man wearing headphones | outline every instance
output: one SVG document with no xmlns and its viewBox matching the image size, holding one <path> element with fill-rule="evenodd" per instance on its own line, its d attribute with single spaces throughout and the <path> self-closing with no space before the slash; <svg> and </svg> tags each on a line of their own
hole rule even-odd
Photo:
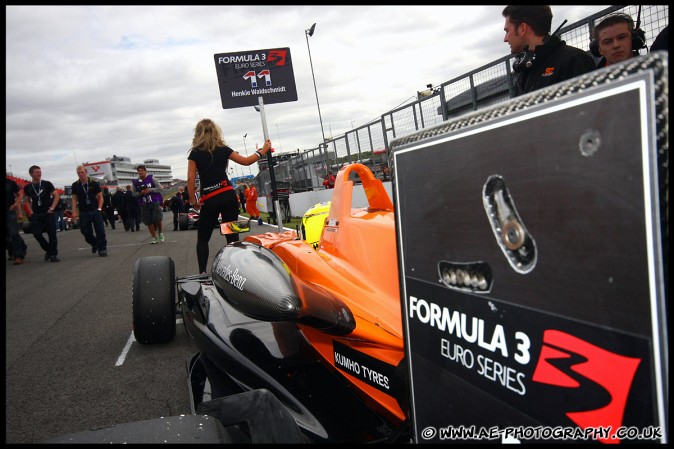
<svg viewBox="0 0 674 449">
<path fill-rule="evenodd" d="M 582 50 L 568 45 L 555 34 L 550 35 L 552 19 L 552 12 L 549 5 L 507 5 L 501 13 L 506 20 L 504 28 L 505 34 L 504 41 L 510 45 L 511 53 L 518 56 L 512 68 L 517 76 L 515 88 L 515 96 L 531 92 L 595 70 L 595 64 L 593 58 Z"/>
<path fill-rule="evenodd" d="M 644 33 L 640 28 L 635 29 L 634 22 L 630 16 L 625 14 L 611 14 L 594 27 L 593 32 L 593 40 L 590 44 L 590 49 L 593 55 L 601 58 L 597 65 L 598 68 L 606 67 L 617 63 L 638 55 L 638 50 L 646 47 Z"/>
</svg>

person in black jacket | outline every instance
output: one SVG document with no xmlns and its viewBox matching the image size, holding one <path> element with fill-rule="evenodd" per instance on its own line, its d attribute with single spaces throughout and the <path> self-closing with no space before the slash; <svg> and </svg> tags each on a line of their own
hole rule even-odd
<svg viewBox="0 0 674 449">
<path fill-rule="evenodd" d="M 177 231 L 179 224 L 179 213 L 183 212 L 184 208 L 184 204 L 182 199 L 182 195 L 178 192 L 169 199 L 169 205 L 171 210 L 173 214 L 173 231 Z"/>
<path fill-rule="evenodd" d="M 240 204 L 241 212 L 244 213 L 246 212 L 246 199 L 243 188 L 240 188 L 238 192 L 238 196 Z"/>
<path fill-rule="evenodd" d="M 650 52 L 659 51 L 668 51 L 668 25 L 663 28 L 655 39 L 651 47 L 650 48 Z"/>
<path fill-rule="evenodd" d="M 136 199 L 133 195 L 132 186 L 127 184 L 125 195 L 126 204 L 127 222 L 129 228 L 132 232 L 140 230 L 140 208 Z"/>
<path fill-rule="evenodd" d="M 524 94 L 591 72 L 596 69 L 594 60 L 588 53 L 575 47 L 569 46 L 556 35 L 550 35 L 552 19 L 552 12 L 549 5 L 507 5 L 502 12 L 505 22 L 504 30 L 505 34 L 504 41 L 510 45 L 511 54 L 518 55 L 512 69 L 517 76 L 515 86 L 515 97 Z"/>
<path fill-rule="evenodd" d="M 115 222 L 114 207 L 112 201 L 112 196 L 109 192 L 108 187 L 102 187 L 103 205 L 103 215 L 106 217 L 110 224 L 111 229 L 114 230 L 115 228 Z"/>
<path fill-rule="evenodd" d="M 118 186 L 117 185 L 115 193 L 112 196 L 112 203 L 113 207 L 117 210 L 120 220 L 124 227 L 125 231 L 129 231 L 128 217 L 125 196 L 122 187 Z"/>
<path fill-rule="evenodd" d="M 103 195 L 100 183 L 87 176 L 85 165 L 81 164 L 76 167 L 76 172 L 78 176 L 78 180 L 72 183 L 72 199 L 71 197 L 73 219 L 78 220 L 79 217 L 80 232 L 91 247 L 92 254 L 98 253 L 102 257 L 107 257 L 107 241 L 103 217 Z"/>
<path fill-rule="evenodd" d="M 64 214 L 67 209 L 67 205 L 64 199 L 60 198 L 57 204 L 54 212 L 56 217 L 57 223 L 57 232 L 61 232 L 67 230 L 66 225 Z"/>
</svg>

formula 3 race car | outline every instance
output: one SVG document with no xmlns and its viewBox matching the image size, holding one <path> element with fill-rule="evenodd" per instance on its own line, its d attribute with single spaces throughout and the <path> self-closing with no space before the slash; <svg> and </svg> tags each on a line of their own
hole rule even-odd
<svg viewBox="0 0 674 449">
<path fill-rule="evenodd" d="M 210 275 L 192 275 L 176 279 L 173 259 L 163 256 L 143 257 L 136 261 L 133 271 L 133 323 L 135 339 L 142 344 L 166 343 L 173 339 L 176 332 L 176 314 L 181 315 L 186 330 L 200 351 L 187 361 L 192 412 L 218 416 L 218 402 L 246 393 L 265 392 L 277 399 L 283 412 L 292 417 L 303 442 L 410 442 L 409 395 L 404 349 L 394 222 L 393 204 L 382 183 L 363 164 L 351 164 L 338 173 L 331 203 L 318 244 L 313 245 L 298 236 L 296 231 L 248 235 L 241 241 L 225 245 L 215 256 Z M 350 174 L 360 176 L 369 207 L 352 208 L 353 183 Z M 221 223 L 222 234 L 245 231 L 246 227 Z M 251 439 L 255 438 L 253 426 L 248 426 Z M 273 419 L 278 410 L 262 418 Z M 227 414 L 236 415 L 230 404 Z M 244 409 L 256 408 L 248 404 Z"/>
<path fill-rule="evenodd" d="M 197 229 L 198 225 L 199 216 L 199 212 L 194 208 L 190 208 L 188 212 L 183 212 L 179 213 L 178 218 L 178 227 L 180 231 L 192 229 Z"/>
<path fill-rule="evenodd" d="M 193 208 L 190 208 L 188 213 L 179 213 L 178 218 L 178 229 L 182 231 L 183 230 L 197 229 L 200 215 L 199 211 Z M 218 222 L 215 227 L 219 227 L 222 221 L 222 219 L 219 214 Z"/>
</svg>

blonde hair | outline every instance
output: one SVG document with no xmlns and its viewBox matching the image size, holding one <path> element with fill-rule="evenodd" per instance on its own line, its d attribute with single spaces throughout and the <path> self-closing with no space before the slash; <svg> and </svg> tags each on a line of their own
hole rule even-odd
<svg viewBox="0 0 674 449">
<path fill-rule="evenodd" d="M 212 153 L 217 148 L 227 146 L 222 136 L 222 132 L 219 126 L 210 119 L 203 119 L 198 122 L 195 128 L 194 136 L 192 142 L 192 148 L 196 150 L 208 151 Z"/>
</svg>

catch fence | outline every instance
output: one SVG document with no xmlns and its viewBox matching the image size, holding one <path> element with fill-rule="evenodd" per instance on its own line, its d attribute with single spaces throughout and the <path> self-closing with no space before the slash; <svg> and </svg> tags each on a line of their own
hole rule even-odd
<svg viewBox="0 0 674 449">
<path fill-rule="evenodd" d="M 357 162 L 366 164 L 378 178 L 383 178 L 382 168 L 389 162 L 389 144 L 394 140 L 417 132 L 423 129 L 437 126 L 448 120 L 509 99 L 513 97 L 514 78 L 512 68 L 515 56 L 507 55 L 472 71 L 420 93 L 416 100 L 382 114 L 380 118 L 319 144 L 314 148 L 304 150 L 275 162 L 275 177 L 277 188 L 294 193 L 323 188 L 323 180 L 329 170 L 335 173 L 345 164 Z M 589 49 L 593 27 L 609 14 L 624 13 L 635 19 L 640 18 L 640 27 L 645 33 L 648 49 L 668 21 L 668 5 L 614 5 L 560 29 L 558 34 L 569 45 L 583 49 Z M 271 195 L 271 178 L 265 159 L 260 163 L 260 172 L 256 178 L 262 195 Z"/>
</svg>

